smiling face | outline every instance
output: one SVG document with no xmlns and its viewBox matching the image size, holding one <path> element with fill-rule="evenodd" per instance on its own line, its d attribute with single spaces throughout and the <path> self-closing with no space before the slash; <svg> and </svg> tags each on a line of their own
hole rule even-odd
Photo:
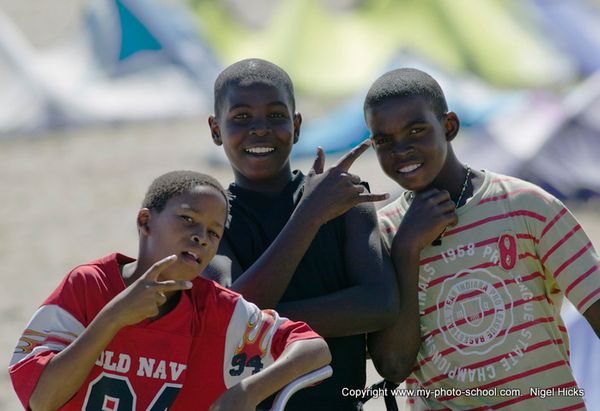
<svg viewBox="0 0 600 411">
<path fill-rule="evenodd" d="M 406 190 L 419 191 L 432 187 L 445 188 L 446 171 L 451 169 L 452 162 L 456 160 L 453 154 L 449 143 L 455 136 L 458 130 L 458 120 L 453 113 L 444 114 L 440 119 L 422 97 L 394 97 L 386 100 L 378 105 L 368 108 L 365 114 L 379 162 L 384 172 Z"/>
<path fill-rule="evenodd" d="M 161 259 L 174 254 L 178 257 L 178 261 L 162 273 L 159 280 L 193 280 L 201 273 L 216 254 L 224 229 L 227 213 L 227 205 L 222 193 L 210 186 L 202 185 L 196 187 L 189 191 L 169 199 L 161 212 L 144 208 L 138 213 L 138 224 L 142 238 L 144 253 L 140 255 L 140 260 L 144 259 L 146 263 L 150 265 Z"/>
<path fill-rule="evenodd" d="M 288 92 L 282 87 L 260 82 L 254 82 L 247 85 L 231 85 L 225 91 L 223 101 L 216 115 L 208 118 L 214 143 L 223 146 L 226 154 L 232 166 L 236 182 L 240 186 L 261 191 L 263 187 L 282 188 L 291 178 L 289 158 L 293 144 L 297 141 L 302 117 L 293 111 L 293 103 Z"/>
</svg>

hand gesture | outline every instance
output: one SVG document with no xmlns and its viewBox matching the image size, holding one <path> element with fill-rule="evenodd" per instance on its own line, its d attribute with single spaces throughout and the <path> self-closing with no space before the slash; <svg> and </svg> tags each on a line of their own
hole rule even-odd
<svg viewBox="0 0 600 411">
<path fill-rule="evenodd" d="M 311 217 L 316 219 L 323 224 L 332 219 L 344 213 L 360 203 L 380 201 L 389 198 L 389 194 L 374 194 L 368 193 L 365 187 L 360 184 L 361 180 L 359 176 L 348 173 L 349 169 L 354 162 L 371 144 L 370 139 L 367 139 L 347 153 L 333 166 L 324 171 L 325 156 L 321 146 L 317 150 L 317 156 L 310 171 L 308 172 L 304 187 L 304 194 L 298 208 L 309 209 Z"/>
<path fill-rule="evenodd" d="M 192 283 L 189 281 L 178 281 L 172 280 L 162 281 L 158 281 L 158 277 L 165 269 L 173 264 L 177 259 L 176 255 L 172 255 L 153 264 L 142 276 L 120 293 L 107 304 L 103 310 L 113 316 L 115 321 L 122 327 L 129 325 L 135 324 L 147 318 L 156 316 L 159 312 L 159 307 L 167 301 L 166 293 L 192 288 Z"/>
<path fill-rule="evenodd" d="M 409 208 L 406 213 L 394 238 L 392 246 L 392 252 L 397 247 L 404 247 L 409 243 L 415 247 L 420 251 L 431 243 L 444 233 L 447 227 L 455 225 L 458 221 L 455 204 L 446 190 L 431 189 L 425 191 L 416 193 Z"/>
</svg>

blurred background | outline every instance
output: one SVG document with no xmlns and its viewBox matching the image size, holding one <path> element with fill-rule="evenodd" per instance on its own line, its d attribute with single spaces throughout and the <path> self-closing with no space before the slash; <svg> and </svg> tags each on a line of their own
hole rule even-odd
<svg viewBox="0 0 600 411">
<path fill-rule="evenodd" d="M 329 162 L 369 135 L 362 116 L 362 101 L 372 81 L 388 70 L 409 65 L 431 73 L 442 85 L 451 109 L 459 114 L 462 128 L 455 144 L 460 159 L 474 167 L 489 169 L 530 180 L 564 200 L 576 215 L 598 249 L 600 241 L 600 0 L 245 0 L 57 0 L 49 3 L 32 0 L 0 0 L 0 259 L 4 286 L 0 288 L 0 313 L 4 332 L 0 335 L 3 363 L 7 367 L 16 339 L 35 309 L 74 265 L 118 250 L 135 256 L 137 245 L 135 215 L 148 184 L 159 174 L 174 169 L 195 169 L 210 173 L 227 185 L 233 178 L 223 153 L 211 141 L 206 119 L 212 111 L 212 84 L 220 70 L 239 59 L 259 56 L 282 66 L 295 82 L 298 109 L 304 116 L 303 131 L 294 151 L 293 166 L 307 171 L 318 144 L 326 149 Z M 572 364 L 586 395 L 589 409 L 600 409 L 600 394 L 591 390 L 600 373 L 585 364 L 600 364 L 599 343 L 579 315 L 566 308 L 565 314 L 572 340 Z M 374 192 L 388 191 L 397 194 L 395 185 L 380 172 L 373 152 L 367 152 L 352 169 L 370 183 Z M 5 372 L 0 377 L 0 410 L 20 408 Z M 370 402 L 367 410 L 383 409 L 380 400 Z M 369 382 L 377 378 L 370 369 Z"/>
</svg>

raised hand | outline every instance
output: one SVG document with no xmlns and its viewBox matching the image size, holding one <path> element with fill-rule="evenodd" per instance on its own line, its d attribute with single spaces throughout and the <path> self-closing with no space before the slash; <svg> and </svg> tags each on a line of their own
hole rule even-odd
<svg viewBox="0 0 600 411">
<path fill-rule="evenodd" d="M 304 187 L 304 192 L 302 200 L 299 205 L 299 209 L 309 209 L 312 217 L 317 219 L 323 224 L 347 211 L 360 203 L 380 201 L 389 198 L 389 193 L 375 194 L 368 193 L 365 187 L 360 184 L 361 180 L 359 176 L 349 173 L 349 169 L 356 159 L 371 145 L 371 140 L 367 139 L 347 153 L 333 166 L 324 171 L 325 156 L 321 146 L 317 150 L 317 156 L 310 171 L 308 172 Z"/>
<path fill-rule="evenodd" d="M 458 218 L 456 214 L 456 207 L 448 192 L 444 190 L 432 189 L 416 193 L 409 208 L 406 213 L 394 238 L 392 248 L 392 252 L 397 247 L 404 247 L 409 243 L 420 251 L 425 247 L 429 245 L 435 240 L 450 226 L 454 225 L 458 222 Z"/>
<path fill-rule="evenodd" d="M 191 288 L 193 284 L 189 281 L 178 281 L 172 280 L 162 281 L 158 281 L 158 278 L 163 271 L 177 260 L 177 255 L 172 255 L 155 263 L 142 275 L 133 283 L 120 293 L 104 307 L 104 311 L 109 315 L 122 327 L 129 325 L 135 324 L 147 318 L 156 316 L 159 312 L 159 307 L 164 304 L 167 300 L 166 294 L 172 292 Z"/>
</svg>

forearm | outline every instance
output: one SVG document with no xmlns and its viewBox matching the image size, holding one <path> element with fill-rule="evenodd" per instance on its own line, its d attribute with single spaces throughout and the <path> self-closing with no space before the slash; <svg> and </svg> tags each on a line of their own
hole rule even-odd
<svg viewBox="0 0 600 411">
<path fill-rule="evenodd" d="M 69 400 L 81 387 L 101 353 L 121 327 L 115 325 L 108 315 L 99 314 L 76 340 L 51 359 L 42 373 L 30 398 L 30 406 L 33 411 L 42 410 L 56 410 Z"/>
<path fill-rule="evenodd" d="M 409 375 L 413 367 L 420 345 L 418 290 L 419 253 L 408 248 L 395 247 L 393 262 L 396 269 L 396 274 L 400 298 L 400 307 L 398 315 L 391 327 L 368 335 L 368 349 L 374 364 L 379 373 L 385 378 L 397 382 L 401 382 Z"/>
<path fill-rule="evenodd" d="M 305 322 L 319 334 L 325 337 L 337 337 L 361 334 L 378 330 L 390 326 L 395 317 L 397 304 L 396 293 L 390 293 L 389 287 L 387 290 L 370 288 L 363 285 L 350 287 L 327 295 L 304 300 L 281 303 L 276 309 L 282 316 Z"/>
<path fill-rule="evenodd" d="M 315 339 L 296 341 L 290 344 L 282 353 L 275 363 L 260 372 L 245 379 L 240 383 L 243 390 L 247 390 L 256 401 L 257 404 L 274 393 L 280 390 L 292 381 L 307 373 L 329 364 L 331 357 L 328 347 L 324 340 L 316 337 Z"/>
<path fill-rule="evenodd" d="M 249 301 L 264 309 L 275 307 L 283 295 L 299 263 L 311 244 L 321 225 L 317 219 L 311 217 L 311 213 L 300 204 L 296 209 L 283 229 L 261 257 L 232 284 L 231 289 L 241 294 Z"/>
</svg>

